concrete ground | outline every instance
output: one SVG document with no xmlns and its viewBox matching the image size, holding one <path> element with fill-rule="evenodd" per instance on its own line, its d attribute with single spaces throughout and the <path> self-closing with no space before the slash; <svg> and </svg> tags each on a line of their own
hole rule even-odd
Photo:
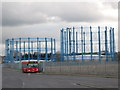
<svg viewBox="0 0 120 90">
<path fill-rule="evenodd" d="M 68 76 L 62 75 L 46 75 L 38 73 L 22 73 L 22 71 L 13 69 L 3 68 L 2 73 L 2 88 L 118 88 L 118 78 L 108 78 L 102 77 L 82 76 L 74 76 L 66 75 Z"/>
</svg>

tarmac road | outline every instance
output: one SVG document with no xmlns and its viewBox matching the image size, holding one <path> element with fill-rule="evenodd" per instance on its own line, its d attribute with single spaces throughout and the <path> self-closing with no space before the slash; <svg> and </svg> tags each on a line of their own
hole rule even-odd
<svg viewBox="0 0 120 90">
<path fill-rule="evenodd" d="M 3 68 L 2 73 L 2 88 L 118 88 L 118 79 L 116 78 L 110 78 L 98 77 L 82 76 L 70 76 L 66 75 L 68 76 L 62 75 L 46 75 L 38 73 L 22 73 L 22 71 L 13 69 Z"/>
</svg>

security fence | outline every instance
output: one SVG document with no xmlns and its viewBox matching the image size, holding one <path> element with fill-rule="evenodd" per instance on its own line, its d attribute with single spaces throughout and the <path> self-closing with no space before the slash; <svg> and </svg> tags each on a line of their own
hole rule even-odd
<svg viewBox="0 0 120 90">
<path fill-rule="evenodd" d="M 74 62 L 66 62 L 68 63 L 64 62 L 47 62 L 45 66 L 45 71 L 46 73 L 59 74 L 76 74 L 83 75 L 81 74 L 91 75 L 89 74 L 94 75 L 94 74 L 97 75 L 113 75 L 117 76 L 118 74 L 118 63 L 116 62 L 106 62 L 108 63 L 104 62 L 100 63 L 99 62 L 87 63 L 87 62 L 83 64 L 84 63 Z"/>
<path fill-rule="evenodd" d="M 116 62 L 106 62 L 108 63 L 104 62 L 100 63 L 97 61 L 95 63 L 95 61 L 92 63 L 87 62 L 83 64 L 82 62 L 77 62 L 77 61 L 75 62 L 46 62 L 39 64 L 39 70 L 41 70 L 44 72 L 42 73 L 55 74 L 66 74 L 71 75 L 71 74 L 86 75 L 105 75 L 112 76 L 110 75 L 118 76 L 118 62 L 114 61 Z M 22 64 L 20 63 L 9 63 L 7 64 L 3 64 L 2 67 L 5 68 L 12 68 L 21 70 L 22 66 Z"/>
</svg>

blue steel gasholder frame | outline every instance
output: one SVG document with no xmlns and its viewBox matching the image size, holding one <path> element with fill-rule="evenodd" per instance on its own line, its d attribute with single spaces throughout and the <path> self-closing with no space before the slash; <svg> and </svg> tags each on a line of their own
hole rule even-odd
<svg viewBox="0 0 120 90">
<path fill-rule="evenodd" d="M 104 61 L 105 60 L 107 62 L 113 60 L 111 61 L 115 61 L 116 60 L 115 53 L 115 43 L 114 32 L 114 28 L 110 27 L 99 27 L 101 26 L 95 27 L 85 27 L 81 26 L 79 27 L 70 27 L 72 28 L 67 27 L 66 29 L 62 28 L 62 29 L 60 32 L 60 44 L 61 42 L 60 49 L 60 60 L 61 62 L 66 61 L 76 61 L 78 60 L 84 63 L 86 59 L 87 60 L 91 62 L 96 59 L 97 60 L 100 62 Z M 37 60 L 56 61 L 56 43 L 55 39 L 51 38 L 42 38 L 36 37 L 38 38 L 33 38 L 27 37 L 29 38 L 17 38 L 7 39 L 5 43 L 5 49 L 6 47 L 5 54 L 5 63 L 16 61 L 27 60 L 35 59 Z"/>
<path fill-rule="evenodd" d="M 56 43 L 55 39 L 51 38 L 42 38 L 36 37 L 38 38 L 33 38 L 27 37 L 29 38 L 17 38 L 7 39 L 5 43 L 6 48 L 5 55 L 5 63 L 17 61 L 26 60 L 32 60 L 34 59 L 39 60 L 43 60 L 50 61 L 48 60 L 55 61 L 56 61 Z"/>
<path fill-rule="evenodd" d="M 61 40 L 61 49 L 60 47 L 61 55 L 61 59 L 62 63 L 64 61 L 73 61 L 78 60 L 82 62 L 83 64 L 85 61 L 86 60 L 92 62 L 96 59 L 97 60 L 100 62 L 104 61 L 108 62 L 109 61 L 114 61 L 116 60 L 115 55 L 115 45 L 114 32 L 114 28 L 105 26 L 106 27 L 99 27 L 101 26 L 95 27 L 86 27 L 80 26 L 82 27 L 74 27 L 68 28 L 68 27 L 64 29 L 63 27 L 60 34 Z"/>
</svg>

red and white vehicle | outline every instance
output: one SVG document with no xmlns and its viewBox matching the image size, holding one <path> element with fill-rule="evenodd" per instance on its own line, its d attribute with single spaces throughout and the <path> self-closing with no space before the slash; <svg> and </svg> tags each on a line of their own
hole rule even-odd
<svg viewBox="0 0 120 90">
<path fill-rule="evenodd" d="M 21 61 L 22 65 L 22 71 L 25 72 L 39 72 L 39 62 L 36 60 L 23 60 Z"/>
</svg>

